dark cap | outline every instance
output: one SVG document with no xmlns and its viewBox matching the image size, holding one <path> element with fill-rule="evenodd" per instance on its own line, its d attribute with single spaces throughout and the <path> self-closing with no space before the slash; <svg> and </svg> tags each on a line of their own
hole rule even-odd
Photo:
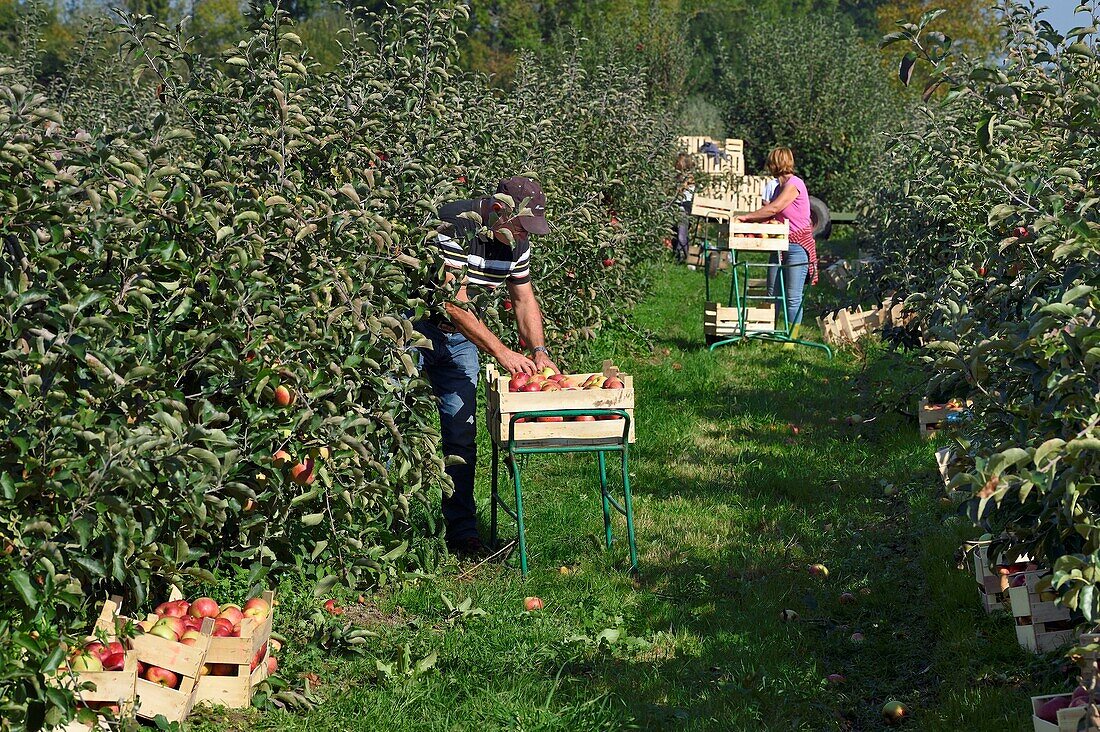
<svg viewBox="0 0 1100 732">
<path fill-rule="evenodd" d="M 518 217 L 519 222 L 525 231 L 532 234 L 541 235 L 548 234 L 549 228 L 545 216 L 546 199 L 539 183 L 527 177 L 517 176 L 500 181 L 497 192 L 510 196 L 518 207 L 527 198 L 526 208 L 531 212 Z"/>
</svg>

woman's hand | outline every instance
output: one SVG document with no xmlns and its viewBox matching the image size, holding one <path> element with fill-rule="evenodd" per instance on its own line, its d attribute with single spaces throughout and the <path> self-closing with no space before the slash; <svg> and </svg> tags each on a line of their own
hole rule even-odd
<svg viewBox="0 0 1100 732">
<path fill-rule="evenodd" d="M 742 223 L 746 221 L 746 217 L 742 215 L 738 215 L 733 218 L 734 222 Z"/>
</svg>

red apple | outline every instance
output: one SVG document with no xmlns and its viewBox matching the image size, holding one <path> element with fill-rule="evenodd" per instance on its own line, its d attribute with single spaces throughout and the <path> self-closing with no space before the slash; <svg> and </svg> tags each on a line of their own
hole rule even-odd
<svg viewBox="0 0 1100 732">
<path fill-rule="evenodd" d="M 270 676 L 276 673 L 278 668 L 278 664 L 276 659 L 273 655 L 268 657 L 266 664 L 267 666 L 267 674 Z"/>
<path fill-rule="evenodd" d="M 826 578 L 828 577 L 829 573 L 828 569 L 822 564 L 815 564 L 810 566 L 809 571 L 811 575 Z"/>
<path fill-rule="evenodd" d="M 284 450 L 278 450 L 273 454 L 272 459 L 275 466 L 282 468 L 289 464 L 293 459 L 291 455 Z"/>
<path fill-rule="evenodd" d="M 838 600 L 840 604 L 845 605 L 854 604 L 856 600 L 856 596 L 849 592 L 844 592 L 839 596 Z"/>
<path fill-rule="evenodd" d="M 615 262 L 615 260 L 611 258 L 605 258 L 602 263 L 605 268 L 609 268 L 613 266 Z"/>
<path fill-rule="evenodd" d="M 200 597 L 191 603 L 189 610 L 189 615 L 194 618 L 198 618 L 217 617 L 220 611 L 218 604 L 212 598 L 206 597 Z"/>
<path fill-rule="evenodd" d="M 525 392 L 538 392 L 542 390 L 539 384 L 532 382 L 533 383 L 528 383 L 519 390 Z"/>
<path fill-rule="evenodd" d="M 126 649 L 123 644 L 119 641 L 112 641 L 107 644 L 106 649 L 106 655 L 111 655 L 117 653 L 124 653 Z"/>
<path fill-rule="evenodd" d="M 286 386 L 280 385 L 274 391 L 274 399 L 277 405 L 281 407 L 286 407 L 293 403 L 294 399 L 293 394 Z"/>
<path fill-rule="evenodd" d="M 105 671 L 122 671 L 125 665 L 125 652 L 119 652 L 117 653 L 110 653 L 103 659 L 102 664 Z"/>
<path fill-rule="evenodd" d="M 837 674 L 829 674 L 825 679 L 831 684 L 840 684 L 846 682 L 846 678 L 841 674 Z"/>
<path fill-rule="evenodd" d="M 259 597 L 248 599 L 243 608 L 243 613 L 245 617 L 250 617 L 259 620 L 265 619 L 270 612 L 270 607 L 267 601 Z"/>
<path fill-rule="evenodd" d="M 557 391 L 562 389 L 557 382 L 553 381 L 545 381 L 541 387 L 541 391 Z"/>
<path fill-rule="evenodd" d="M 560 416 L 546 416 L 542 417 L 538 417 L 536 421 L 542 423 L 563 422 L 565 417 Z"/>
<path fill-rule="evenodd" d="M 197 641 L 202 639 L 202 633 L 198 630 L 186 630 L 180 637 L 180 642 L 182 643 L 186 641 L 191 640 Z"/>
<path fill-rule="evenodd" d="M 575 418 L 575 421 L 582 422 L 587 422 L 596 421 L 596 417 L 593 415 L 580 415 Z"/>
<path fill-rule="evenodd" d="M 626 386 L 623 381 L 617 377 L 609 377 L 604 383 L 602 388 L 607 389 L 622 389 Z"/>
<path fill-rule="evenodd" d="M 228 604 L 221 607 L 221 611 L 218 616 L 218 617 L 227 619 L 233 626 L 239 625 L 244 616 L 244 614 L 238 606 L 233 604 Z"/>
<path fill-rule="evenodd" d="M 526 611 L 530 612 L 543 609 L 544 605 L 542 600 L 537 597 L 526 597 L 524 601 L 524 606 Z"/>
<path fill-rule="evenodd" d="M 334 599 L 329 599 L 324 602 L 323 609 L 333 615 L 341 615 L 345 611 L 338 605 Z"/>
<path fill-rule="evenodd" d="M 234 624 L 227 618 L 218 617 L 214 619 L 214 625 L 213 630 L 216 631 L 220 629 L 227 633 L 231 632 Z"/>
<path fill-rule="evenodd" d="M 237 676 L 237 667 L 231 664 L 215 663 L 206 665 L 209 667 L 208 673 L 212 676 Z"/>
<path fill-rule="evenodd" d="M 1058 721 L 1057 711 L 1069 707 L 1073 700 L 1072 696 L 1059 696 L 1051 699 L 1042 704 L 1037 711 L 1036 716 L 1043 720 L 1056 725 Z"/>
<path fill-rule="evenodd" d="M 177 638 L 183 635 L 187 628 L 183 619 L 173 616 L 167 616 L 157 621 L 153 628 L 154 632 L 158 627 L 167 627 L 174 633 Z"/>
<path fill-rule="evenodd" d="M 178 676 L 170 670 L 155 666 L 150 666 L 145 673 L 144 677 L 147 681 L 170 688 L 175 688 L 179 682 Z"/>
<path fill-rule="evenodd" d="M 302 485 L 311 485 L 315 480 L 316 476 L 314 472 L 314 462 L 312 458 L 306 458 L 303 462 L 299 462 L 290 469 L 290 474 L 293 481 Z"/>
<path fill-rule="evenodd" d="M 105 645 L 98 641 L 93 641 L 86 644 L 83 649 L 83 653 L 93 656 L 101 661 L 107 654 L 107 649 Z"/>
</svg>

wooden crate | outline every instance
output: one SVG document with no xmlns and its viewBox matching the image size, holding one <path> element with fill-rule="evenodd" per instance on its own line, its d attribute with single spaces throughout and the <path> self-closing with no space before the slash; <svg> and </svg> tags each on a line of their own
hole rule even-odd
<svg viewBox="0 0 1100 732">
<path fill-rule="evenodd" d="M 1072 697 L 1069 693 L 1031 697 L 1032 723 L 1034 732 L 1077 732 L 1079 723 L 1086 715 L 1087 707 L 1076 707 L 1059 710 L 1058 715 L 1058 723 L 1054 724 L 1038 718 L 1038 712 L 1042 705 L 1052 699 L 1062 697 Z"/>
<path fill-rule="evenodd" d="M 966 409 L 963 405 L 955 406 L 948 404 L 933 404 L 923 397 L 918 404 L 918 417 L 920 433 L 926 439 L 930 439 L 944 426 L 949 415 L 954 414 L 960 414 Z"/>
<path fill-rule="evenodd" d="M 789 226 L 788 222 L 778 223 L 750 223 L 731 220 L 729 227 L 729 238 L 728 243 L 730 248 L 739 251 L 765 251 L 786 252 L 789 247 Z"/>
<path fill-rule="evenodd" d="M 624 382 L 623 389 L 596 389 L 562 390 L 546 392 L 510 392 L 508 386 L 510 375 L 500 375 L 494 365 L 487 365 L 486 422 L 493 440 L 500 445 L 508 444 L 510 418 L 516 413 L 530 411 L 580 409 L 623 409 L 630 415 L 628 441 L 634 443 L 636 425 L 634 419 L 635 394 L 632 376 L 623 373 L 609 361 L 605 361 L 601 372 L 595 372 L 607 376 L 616 376 Z M 624 427 L 621 418 L 588 422 L 523 422 L 515 425 L 516 444 L 525 447 L 541 447 L 599 445 L 616 444 L 622 442 Z M 579 383 L 587 379 L 593 373 L 567 374 L 572 381 Z"/>
<path fill-rule="evenodd" d="M 215 704 L 231 708 L 250 708 L 255 687 L 267 678 L 267 659 L 271 652 L 269 644 L 271 635 L 274 610 L 274 591 L 267 590 L 261 595 L 271 609 L 267 617 L 262 622 L 246 616 L 240 623 L 240 637 L 212 637 L 206 657 L 206 664 L 223 664 L 236 667 L 236 676 L 222 676 L 202 675 L 198 680 L 195 702 Z M 251 668 L 252 660 L 261 649 L 265 650 L 255 670 Z"/>
<path fill-rule="evenodd" d="M 727 250 L 711 250 L 709 258 L 712 271 L 729 269 L 730 264 Z M 685 260 L 685 264 L 689 267 L 703 267 L 706 263 L 706 259 L 703 255 L 702 247 L 695 245 L 690 245 Z"/>
<path fill-rule="evenodd" d="M 1076 641 L 1077 633 L 1072 620 L 1057 622 L 1036 623 L 1022 622 L 1027 619 L 1017 618 L 1016 633 L 1017 639 L 1021 646 L 1030 651 L 1041 654 L 1048 653 L 1058 650 Z"/>
<path fill-rule="evenodd" d="M 1008 594 L 1011 611 L 1015 617 L 1029 619 L 1033 623 L 1061 622 L 1070 620 L 1071 614 L 1069 609 L 1055 603 L 1053 599 L 1043 599 L 1036 588 L 1041 579 L 1050 575 L 1050 569 L 1040 569 L 1010 576 Z M 1024 583 L 1017 586 L 1020 581 Z"/>
<path fill-rule="evenodd" d="M 136 693 L 138 658 L 133 650 L 127 649 L 125 653 L 125 663 L 122 671 L 76 672 L 64 672 L 48 677 L 52 684 L 73 690 L 78 703 L 93 704 L 102 703 L 117 704 L 120 709 L 120 719 L 133 716 Z M 117 640 L 116 619 L 120 617 L 121 597 L 112 596 L 103 602 L 93 630 L 101 635 L 88 635 L 84 642 L 99 640 L 102 635 L 109 641 Z M 88 730 L 88 726 L 75 721 L 61 729 Z M 93 684 L 95 688 L 85 689 L 79 688 L 88 683 Z"/>
<path fill-rule="evenodd" d="M 704 335 L 721 338 L 741 334 L 740 312 L 737 307 L 730 307 L 714 302 L 709 302 L 705 304 L 704 317 Z M 746 311 L 746 333 L 775 331 L 776 315 L 774 307 L 748 307 Z"/>
<path fill-rule="evenodd" d="M 197 683 L 205 663 L 213 628 L 213 621 L 207 617 L 200 632 L 205 640 L 193 646 L 189 646 L 146 633 L 135 637 L 132 642 L 139 661 L 147 666 L 157 666 L 176 673 L 180 678 L 179 689 L 174 689 L 159 685 L 139 677 L 137 681 L 136 695 L 138 703 L 137 716 L 151 720 L 161 714 L 170 722 L 181 722 L 187 717 L 197 700 Z M 148 615 L 147 619 L 155 619 L 156 615 Z"/>
<path fill-rule="evenodd" d="M 973 570 L 978 588 L 981 603 L 986 612 L 992 612 L 1009 609 L 1008 591 L 1010 586 L 1012 574 L 1002 575 L 994 571 L 990 570 L 988 553 L 991 542 L 987 541 L 967 542 L 968 549 L 971 553 Z M 998 564 L 1002 565 L 1006 564 L 1027 563 L 1031 561 L 1026 554 L 1018 554 L 1014 561 L 1008 561 L 1003 554 L 999 559 Z"/>
<path fill-rule="evenodd" d="M 697 196 L 693 197 L 691 215 L 697 217 L 720 222 L 728 222 L 732 216 L 736 215 L 737 210 L 734 206 L 735 201 L 731 199 Z"/>
</svg>

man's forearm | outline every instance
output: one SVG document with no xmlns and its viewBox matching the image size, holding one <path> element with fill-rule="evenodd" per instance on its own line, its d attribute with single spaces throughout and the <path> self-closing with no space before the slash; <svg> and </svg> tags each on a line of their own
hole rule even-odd
<svg viewBox="0 0 1100 732">
<path fill-rule="evenodd" d="M 463 335 L 472 342 L 482 351 L 498 359 L 506 348 L 497 336 L 491 332 L 479 318 L 473 313 L 452 303 L 446 305 L 448 317 Z"/>
<path fill-rule="evenodd" d="M 545 340 L 543 328 L 543 322 L 541 310 L 537 302 L 533 297 L 514 303 L 519 333 L 526 343 L 528 348 L 532 349 L 545 345 Z"/>
</svg>

